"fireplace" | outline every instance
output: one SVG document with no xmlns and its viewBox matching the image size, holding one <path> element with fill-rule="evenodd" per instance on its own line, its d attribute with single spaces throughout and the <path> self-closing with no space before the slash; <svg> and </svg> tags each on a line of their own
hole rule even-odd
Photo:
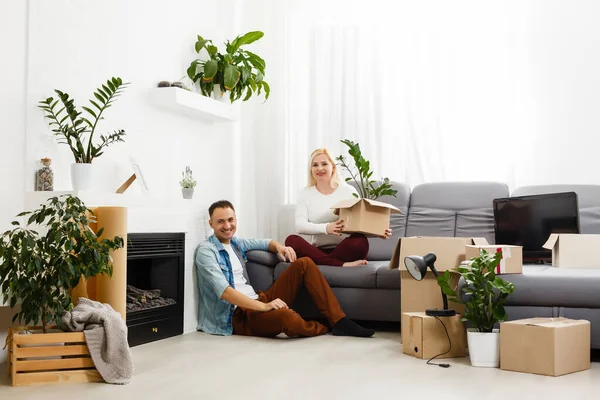
<svg viewBox="0 0 600 400">
<path fill-rule="evenodd" d="M 126 322 L 128 329 L 128 340 L 130 347 L 177 335 L 183 333 L 184 258 L 185 248 L 185 233 L 128 233 L 127 254 L 127 301 Z"/>
</svg>

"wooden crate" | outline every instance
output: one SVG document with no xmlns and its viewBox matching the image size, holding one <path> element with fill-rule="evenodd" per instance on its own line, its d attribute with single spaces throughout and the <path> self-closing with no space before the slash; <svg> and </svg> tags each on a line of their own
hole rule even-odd
<svg viewBox="0 0 600 400">
<path fill-rule="evenodd" d="M 12 385 L 17 386 L 37 384 L 77 382 L 98 382 L 103 381 L 90 356 L 83 332 L 74 332 L 35 334 L 19 334 L 17 328 L 11 328 L 9 332 L 10 340 L 8 359 L 8 372 L 12 379 Z"/>
</svg>

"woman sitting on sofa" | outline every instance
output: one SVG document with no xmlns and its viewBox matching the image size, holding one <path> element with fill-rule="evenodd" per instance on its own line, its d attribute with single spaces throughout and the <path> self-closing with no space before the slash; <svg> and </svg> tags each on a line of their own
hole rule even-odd
<svg viewBox="0 0 600 400">
<path fill-rule="evenodd" d="M 299 192 L 298 197 L 295 220 L 297 233 L 302 234 L 312 235 L 311 244 L 298 235 L 289 235 L 284 244 L 293 248 L 298 257 L 309 257 L 317 264 L 324 265 L 349 267 L 367 264 L 366 258 L 369 250 L 369 244 L 367 239 L 364 235 L 356 233 L 349 236 L 341 233 L 344 227 L 343 220 L 339 220 L 331 208 L 334 204 L 342 200 L 354 198 L 353 193 L 358 193 L 355 189 L 343 181 L 334 162 L 327 149 L 319 148 L 310 155 L 308 186 Z M 389 228 L 386 232 L 386 238 L 392 235 Z"/>
</svg>

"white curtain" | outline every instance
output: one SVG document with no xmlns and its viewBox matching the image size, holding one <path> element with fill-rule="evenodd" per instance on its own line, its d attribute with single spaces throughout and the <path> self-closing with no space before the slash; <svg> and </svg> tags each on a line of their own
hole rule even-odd
<svg viewBox="0 0 600 400">
<path fill-rule="evenodd" d="M 306 4 L 310 12 L 296 12 L 288 25 L 289 77 L 288 100 L 290 104 L 289 129 L 285 133 L 289 139 L 290 158 L 294 163 L 286 179 L 290 182 L 288 198 L 293 201 L 295 190 L 305 182 L 307 157 L 315 147 L 329 147 L 336 155 L 348 153 L 338 140 L 346 138 L 359 142 L 366 158 L 370 160 L 376 176 L 406 182 L 412 186 L 425 182 L 456 180 L 496 180 L 512 184 L 514 157 L 518 149 L 517 140 L 528 133 L 531 123 L 531 92 L 528 87 L 529 69 L 523 38 L 526 26 L 521 6 L 517 3 L 461 2 L 434 1 L 387 3 L 376 2 L 362 13 L 351 7 L 312 8 L 313 4 Z"/>
<path fill-rule="evenodd" d="M 514 159 L 519 156 L 520 142 L 536 129 L 530 83 L 530 68 L 526 50 L 527 3 L 516 2 L 444 1 L 337 1 L 292 0 L 284 2 L 261 0 L 243 4 L 255 9 L 270 9 L 269 15 L 248 10 L 247 21 L 260 22 L 266 34 L 277 35 L 274 47 L 260 49 L 268 63 L 274 99 L 262 105 L 268 107 L 269 118 L 257 123 L 255 113 L 251 115 L 254 134 L 255 168 L 270 170 L 268 181 L 262 172 L 257 172 L 256 207 L 258 232 L 266 235 L 276 233 L 277 211 L 282 204 L 295 202 L 297 191 L 306 184 L 309 154 L 317 147 L 328 147 L 334 155 L 347 155 L 347 149 L 339 140 L 346 138 L 360 143 L 363 154 L 370 162 L 376 178 L 386 177 L 414 186 L 421 183 L 436 181 L 495 180 L 514 185 Z M 277 153 L 265 159 L 262 154 L 270 146 Z"/>
</svg>

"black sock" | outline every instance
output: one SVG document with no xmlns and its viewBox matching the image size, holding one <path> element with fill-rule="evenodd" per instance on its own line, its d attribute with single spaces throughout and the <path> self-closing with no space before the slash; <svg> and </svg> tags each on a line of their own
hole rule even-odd
<svg viewBox="0 0 600 400">
<path fill-rule="evenodd" d="M 332 335 L 343 336 L 368 337 L 374 336 L 375 331 L 371 329 L 364 328 L 348 318 L 344 317 L 335 324 L 332 328 Z"/>
</svg>

